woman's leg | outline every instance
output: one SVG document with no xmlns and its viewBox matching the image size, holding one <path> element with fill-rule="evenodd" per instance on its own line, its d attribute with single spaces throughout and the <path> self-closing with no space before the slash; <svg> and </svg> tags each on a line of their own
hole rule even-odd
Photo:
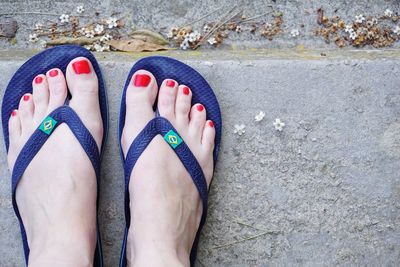
<svg viewBox="0 0 400 267">
<path fill-rule="evenodd" d="M 138 160 L 132 173 L 129 187 L 130 193 L 131 224 L 129 230 L 127 252 L 127 259 L 130 266 L 189 266 L 189 255 L 200 221 L 202 210 L 199 194 L 191 178 L 174 152 L 161 136 L 157 136 L 149 145 Z M 213 160 L 212 155 L 214 146 L 215 130 L 211 121 L 206 121 L 206 110 L 200 103 L 191 106 L 191 99 L 192 95 L 190 89 L 184 85 L 179 85 L 175 80 L 164 80 L 159 91 L 158 106 L 160 115 L 168 119 L 178 131 L 197 159 L 201 166 L 209 185 L 213 171 Z M 126 100 L 126 122 L 122 137 L 122 142 L 124 153 L 126 152 L 135 137 L 154 116 L 152 107 L 157 95 L 158 89 L 155 79 L 151 73 L 141 70 L 134 75 L 127 91 Z"/>
<path fill-rule="evenodd" d="M 40 150 L 26 170 L 17 188 L 16 198 L 20 213 L 25 227 L 30 249 L 29 266 L 92 266 L 96 241 L 96 177 L 91 163 L 81 146 L 66 125 L 60 125 Z M 23 146 L 36 128 L 49 113 L 63 104 L 67 96 L 67 85 L 72 97 L 69 104 L 77 113 L 100 147 L 103 133 L 102 123 L 99 106 L 97 77 L 89 61 L 84 58 L 75 58 L 68 66 L 65 78 L 60 69 L 53 69 L 35 78 L 32 82 L 33 94 L 27 94 L 22 97 L 18 109 L 11 114 L 9 123 L 10 137 L 10 146 L 8 156 L 8 162 L 11 170 L 14 166 L 15 160 Z M 89 63 L 90 72 L 86 74 Z"/>
</svg>

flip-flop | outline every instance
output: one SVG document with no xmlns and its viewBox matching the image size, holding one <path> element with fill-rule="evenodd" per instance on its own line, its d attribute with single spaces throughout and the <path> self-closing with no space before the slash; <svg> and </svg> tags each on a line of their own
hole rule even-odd
<svg viewBox="0 0 400 267">
<path fill-rule="evenodd" d="M 131 217 L 129 205 L 130 201 L 129 190 L 129 182 L 132 171 L 137 160 L 155 136 L 161 135 L 175 152 L 190 175 L 200 195 L 203 206 L 203 211 L 200 224 L 190 255 L 191 267 L 195 262 L 200 233 L 206 219 L 207 209 L 207 200 L 208 194 L 207 183 L 202 170 L 195 157 L 180 136 L 178 132 L 167 119 L 158 115 L 148 123 L 131 144 L 125 159 L 120 142 L 120 152 L 124 167 L 125 185 L 125 197 L 124 201 L 125 209 L 125 221 L 126 223 L 119 267 L 125 267 L 127 263 L 126 258 L 126 250 L 128 230 Z M 219 105 L 213 90 L 203 77 L 195 70 L 187 65 L 177 60 L 171 58 L 158 56 L 154 56 L 140 59 L 132 68 L 126 81 L 122 96 L 119 119 L 119 140 L 121 140 L 122 131 L 125 124 L 126 102 L 126 92 L 133 74 L 138 70 L 143 69 L 152 73 L 156 79 L 158 85 L 160 86 L 163 80 L 168 78 L 176 80 L 180 84 L 188 85 L 192 92 L 192 104 L 196 103 L 200 103 L 205 106 L 207 113 L 207 120 L 212 120 L 216 131 L 215 142 L 215 147 L 213 153 L 214 167 L 217 159 L 221 140 L 221 131 L 222 123 Z"/>
<path fill-rule="evenodd" d="M 78 46 L 68 45 L 64 45 L 46 50 L 34 56 L 21 66 L 14 75 L 9 83 L 5 92 L 2 104 L 2 118 L 3 134 L 7 152 L 9 148 L 9 140 L 8 121 L 13 110 L 18 108 L 19 102 L 22 96 L 27 93 L 32 93 L 32 81 L 37 75 L 42 74 L 53 68 L 60 68 L 65 74 L 67 66 L 72 59 L 82 56 L 89 59 L 98 78 L 99 90 L 99 98 L 104 131 L 104 136 L 102 142 L 102 150 L 100 153 L 94 139 L 79 117 L 73 109 L 68 106 L 68 99 L 65 104 L 49 114 L 35 131 L 25 144 L 17 158 L 12 174 L 12 204 L 19 221 L 22 239 L 26 265 L 28 265 L 28 260 L 30 251 L 25 230 L 16 201 L 16 189 L 21 178 L 27 167 L 32 160 L 57 127 L 63 123 L 67 124 L 74 135 L 84 149 L 92 164 L 96 174 L 97 184 L 97 208 L 98 204 L 100 175 L 100 162 L 107 134 L 108 124 L 108 117 L 106 93 L 104 83 L 99 66 L 95 58 L 87 49 Z M 96 248 L 94 258 L 94 266 L 103 266 L 103 261 L 100 234 L 97 222 L 97 237 Z"/>
</svg>

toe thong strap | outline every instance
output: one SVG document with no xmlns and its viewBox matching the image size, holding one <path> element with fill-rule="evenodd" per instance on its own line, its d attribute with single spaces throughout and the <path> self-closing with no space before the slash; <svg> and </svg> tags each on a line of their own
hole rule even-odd
<svg viewBox="0 0 400 267">
<path fill-rule="evenodd" d="M 208 191 L 206 180 L 200 165 L 191 151 L 168 120 L 162 117 L 156 117 L 150 121 L 134 140 L 129 149 L 124 163 L 125 175 L 125 201 L 126 223 L 128 228 L 130 224 L 129 192 L 129 180 L 133 169 L 138 159 L 154 137 L 160 134 L 162 136 L 175 152 L 190 175 L 200 195 L 203 206 L 203 211 L 200 224 L 200 228 L 204 223 L 206 218 Z"/>
<path fill-rule="evenodd" d="M 26 240 L 26 235 L 16 201 L 16 190 L 18 183 L 29 164 L 57 127 L 63 123 L 67 124 L 72 132 L 83 148 L 90 160 L 96 173 L 96 177 L 98 177 L 100 169 L 100 154 L 96 142 L 75 111 L 68 106 L 65 105 L 58 108 L 51 113 L 44 119 L 39 128 L 35 130 L 22 149 L 17 158 L 12 173 L 12 203 L 16 214 L 20 222 L 21 228 L 22 238 Z M 28 259 L 29 249 L 26 244 L 28 243 L 23 241 L 24 245 L 25 258 Z"/>
</svg>

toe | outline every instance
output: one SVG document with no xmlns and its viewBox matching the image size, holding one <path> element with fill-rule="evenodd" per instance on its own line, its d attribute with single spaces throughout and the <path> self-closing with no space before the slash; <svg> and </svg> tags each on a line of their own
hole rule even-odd
<svg viewBox="0 0 400 267">
<path fill-rule="evenodd" d="M 47 113 L 49 113 L 56 109 L 64 104 L 67 96 L 67 88 L 65 78 L 61 70 L 57 68 L 56 68 L 49 70 L 46 75 L 49 88 L 49 100 L 48 109 Z"/>
<path fill-rule="evenodd" d="M 19 116 L 21 123 L 22 133 L 29 133 L 31 130 L 33 126 L 34 102 L 33 104 L 32 94 L 26 93 L 20 100 L 19 106 L 18 111 L 19 109 Z"/>
<path fill-rule="evenodd" d="M 46 114 L 48 108 L 49 94 L 48 84 L 46 76 L 42 74 L 36 76 L 33 81 L 32 83 L 33 93 L 33 100 L 35 108 L 34 113 L 34 118 L 36 122 L 42 121 L 44 117 Z"/>
<path fill-rule="evenodd" d="M 175 115 L 175 105 L 177 94 L 178 84 L 175 80 L 169 79 L 165 79 L 167 80 L 164 80 L 160 87 L 159 93 L 158 104 L 158 108 L 160 115 L 166 118 L 171 121 L 174 121 Z"/>
<path fill-rule="evenodd" d="M 72 96 L 69 104 L 77 113 L 86 127 L 94 138 L 99 148 L 101 144 L 103 133 L 103 129 L 98 92 L 98 78 L 89 59 L 83 57 L 77 57 L 71 61 L 67 67 L 66 74 L 66 78 L 69 90 Z"/>
<path fill-rule="evenodd" d="M 145 70 L 139 70 L 133 74 L 126 92 L 126 109 L 125 126 L 124 128 L 121 142 L 124 153 L 126 152 L 133 140 L 137 135 L 154 116 L 153 106 L 157 95 L 158 89 L 155 77 L 149 72 Z"/>
<path fill-rule="evenodd" d="M 203 148 L 206 153 L 212 153 L 212 152 L 214 148 L 215 133 L 215 129 L 213 121 L 209 120 L 205 122 L 205 124 L 202 136 L 202 144 Z"/>
<path fill-rule="evenodd" d="M 21 134 L 21 123 L 18 110 L 13 110 L 11 113 L 8 126 L 9 128 L 9 132 L 10 146 L 12 146 L 16 144 Z"/>
<path fill-rule="evenodd" d="M 175 112 L 176 120 L 178 125 L 180 126 L 184 126 L 188 125 L 189 119 L 189 115 L 191 107 L 191 102 L 192 96 L 191 91 L 188 87 L 184 85 L 180 85 L 178 89 L 176 101 Z"/>
<path fill-rule="evenodd" d="M 199 139 L 199 143 L 201 141 L 202 134 L 206 120 L 206 111 L 203 105 L 201 104 L 195 104 L 191 109 L 190 116 L 189 131 L 192 136 Z"/>
</svg>

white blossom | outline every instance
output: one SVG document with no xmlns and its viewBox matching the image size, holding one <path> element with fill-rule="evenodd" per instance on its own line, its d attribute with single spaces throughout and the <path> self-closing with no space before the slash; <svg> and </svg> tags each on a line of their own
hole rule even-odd
<svg viewBox="0 0 400 267">
<path fill-rule="evenodd" d="M 172 39 L 174 37 L 174 33 L 171 31 L 170 30 L 167 34 L 167 38 Z"/>
<path fill-rule="evenodd" d="M 216 41 L 215 37 L 212 37 L 207 40 L 210 45 L 213 45 L 217 43 L 217 39 Z"/>
<path fill-rule="evenodd" d="M 345 32 L 346 32 L 350 33 L 354 31 L 353 27 L 351 26 L 353 25 L 346 25 L 345 28 Z"/>
<path fill-rule="evenodd" d="M 109 30 L 110 29 L 114 28 L 118 26 L 117 22 L 117 18 L 111 17 L 110 18 L 106 20 L 106 22 L 108 26 Z"/>
<path fill-rule="evenodd" d="M 238 27 L 237 25 L 235 31 L 238 33 L 242 32 L 242 27 L 238 25 Z"/>
<path fill-rule="evenodd" d="M 365 21 L 365 17 L 361 14 L 360 15 L 356 15 L 355 18 L 355 22 L 358 23 L 363 23 L 361 22 Z"/>
<path fill-rule="evenodd" d="M 243 124 L 237 125 L 239 124 L 235 124 L 234 126 L 235 130 L 234 128 L 234 133 L 239 135 L 240 136 L 245 133 L 245 127 L 247 127 Z"/>
<path fill-rule="evenodd" d="M 103 33 L 104 29 L 104 26 L 99 24 L 97 24 L 94 30 L 96 34 L 100 34 Z"/>
<path fill-rule="evenodd" d="M 279 118 L 276 118 L 275 122 L 273 122 L 273 124 L 276 130 L 278 131 L 282 131 L 284 126 L 285 126 L 285 122 L 284 124 Z"/>
<path fill-rule="evenodd" d="M 203 31 L 203 32 L 207 32 L 206 33 L 210 31 L 211 29 L 209 25 L 207 23 L 205 26 L 204 24 Z"/>
<path fill-rule="evenodd" d="M 358 36 L 356 32 L 352 31 L 351 33 L 350 31 L 349 37 L 353 40 L 355 40 Z"/>
<path fill-rule="evenodd" d="M 189 40 L 187 41 L 192 43 L 197 41 L 201 38 L 201 34 L 197 31 L 195 31 L 189 34 L 185 35 L 185 39 Z"/>
<path fill-rule="evenodd" d="M 104 47 L 99 43 L 96 42 L 93 47 L 94 47 L 94 50 L 98 52 L 103 52 L 104 51 Z"/>
<path fill-rule="evenodd" d="M 260 111 L 255 117 L 255 121 L 258 122 L 259 122 L 264 119 L 265 113 L 262 111 Z"/>
<path fill-rule="evenodd" d="M 376 18 L 372 18 L 373 25 L 374 23 L 375 25 L 378 24 L 378 19 Z"/>
<path fill-rule="evenodd" d="M 389 9 L 386 9 L 384 13 L 385 16 L 388 17 L 392 17 L 393 13 L 393 11 Z"/>
<path fill-rule="evenodd" d="M 101 36 L 100 41 L 102 42 L 106 42 L 107 41 L 112 40 L 112 36 L 108 34 L 104 34 L 106 35 Z"/>
<path fill-rule="evenodd" d="M 36 42 L 39 40 L 37 34 L 30 34 L 29 37 L 29 42 L 35 43 Z"/>
<path fill-rule="evenodd" d="M 37 30 L 41 30 L 43 28 L 43 24 L 39 23 L 36 23 L 35 26 L 36 31 Z"/>
<path fill-rule="evenodd" d="M 82 14 L 85 10 L 84 11 L 84 6 L 83 5 L 77 6 L 76 10 L 78 12 L 76 13 Z"/>
<path fill-rule="evenodd" d="M 398 34 L 396 35 L 400 35 L 400 26 L 396 26 L 393 31 L 393 33 Z"/>
<path fill-rule="evenodd" d="M 297 29 L 292 29 L 290 33 L 292 37 L 296 37 L 299 36 L 299 30 Z"/>
<path fill-rule="evenodd" d="M 189 47 L 189 41 L 186 39 L 184 39 L 180 45 L 180 48 L 184 50 L 188 49 Z"/>
<path fill-rule="evenodd" d="M 86 30 L 85 32 L 85 36 L 88 38 L 93 38 L 95 34 L 96 33 L 92 30 Z"/>
<path fill-rule="evenodd" d="M 69 15 L 65 14 L 62 14 L 59 18 L 62 24 L 63 23 L 68 23 L 70 19 L 69 20 Z"/>
</svg>

